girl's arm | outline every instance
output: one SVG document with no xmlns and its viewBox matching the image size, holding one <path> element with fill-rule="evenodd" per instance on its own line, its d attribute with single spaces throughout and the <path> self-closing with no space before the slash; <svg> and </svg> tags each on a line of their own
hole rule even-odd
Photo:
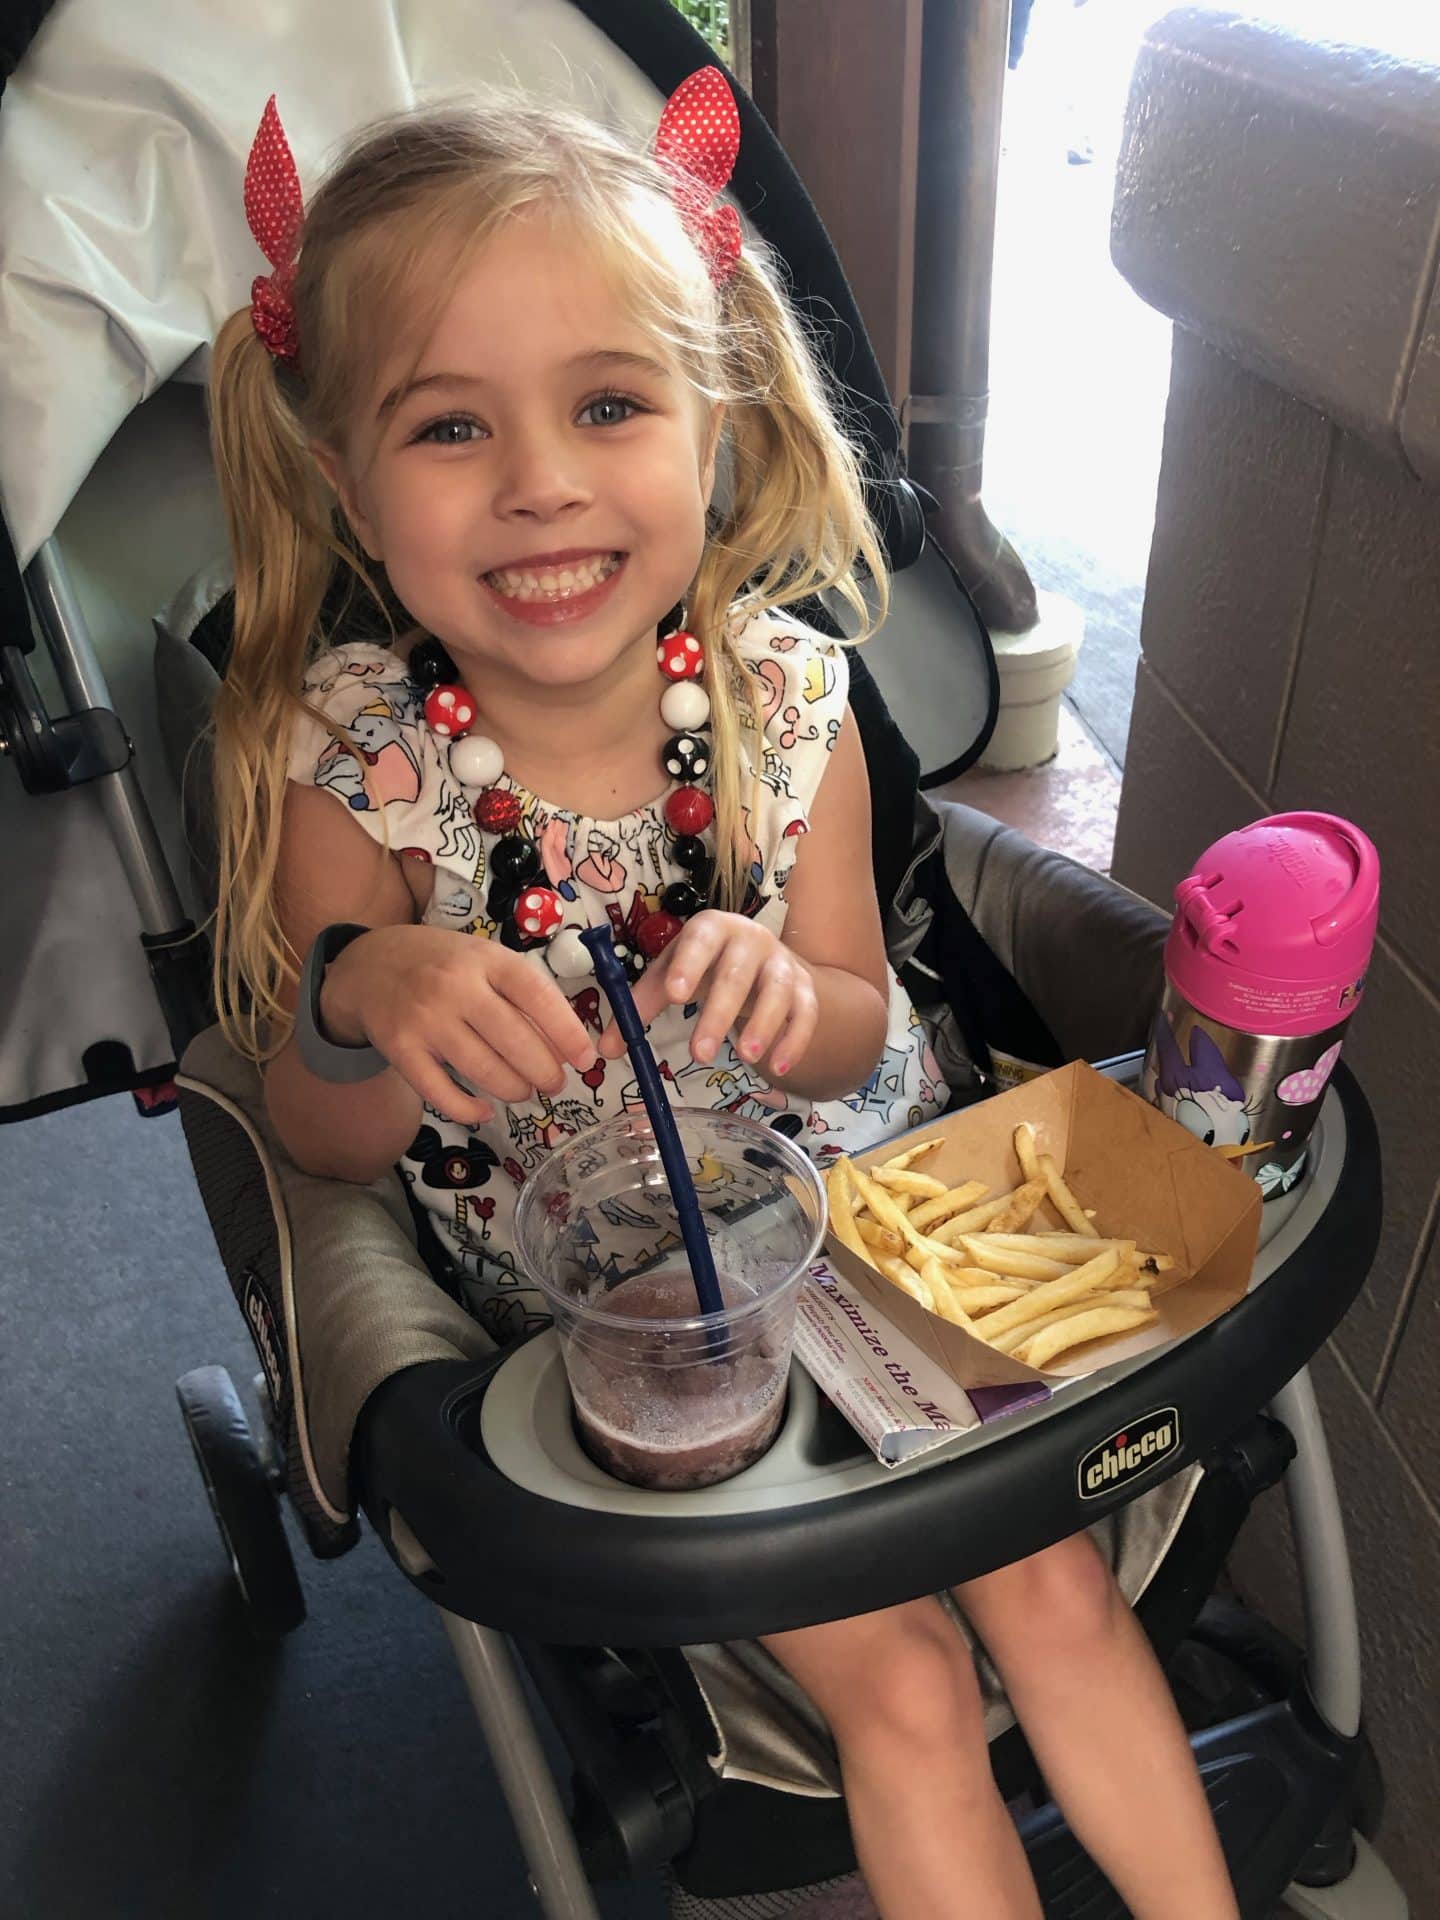
<svg viewBox="0 0 1440 1920">
<path fill-rule="evenodd" d="M 293 951 L 303 959 L 316 936 L 329 924 L 350 921 L 376 927 L 413 923 L 416 906 L 397 858 L 373 840 L 325 791 L 291 782 L 286 794 L 277 880 L 280 919 Z M 290 1156 L 306 1172 L 365 1183 L 381 1178 L 414 1139 L 420 1123 L 420 1097 L 393 1067 L 358 1085 L 335 1085 L 308 1072 L 293 1036 L 267 1066 L 265 1077 L 266 1110 Z M 322 992 L 322 1016 L 332 1038 L 343 1043 L 361 1039 L 332 1008 L 333 993 Z M 280 996 L 293 1013 L 298 982 L 290 980 Z"/>
<path fill-rule="evenodd" d="M 785 1035 L 760 1063 L 760 1070 L 780 1088 L 816 1099 L 836 1098 L 866 1084 L 881 1055 L 887 1026 L 890 974 L 872 871 L 870 793 L 862 745 L 849 707 L 809 815 L 809 831 L 799 838 L 794 870 L 787 891 L 788 909 L 782 937 L 783 945 L 805 962 L 814 983 L 818 1014 L 812 1039 L 783 1075 L 776 1072 Z"/>
<path fill-rule="evenodd" d="M 296 953 L 303 955 L 323 927 L 344 920 L 372 929 L 346 947 L 326 973 L 320 1000 L 321 1025 L 338 1044 L 373 1043 L 392 1064 L 369 1081 L 338 1086 L 310 1074 L 292 1037 L 270 1064 L 266 1077 L 267 1110 L 292 1158 L 309 1172 L 366 1183 L 379 1178 L 415 1139 L 423 1100 L 437 1112 L 465 1126 L 491 1121 L 497 1101 L 515 1103 L 562 1091 L 566 1061 L 583 1073 L 596 1059 L 590 1036 L 555 981 L 502 943 L 443 928 L 415 925 L 416 907 L 399 858 L 375 843 L 329 793 L 295 784 L 287 791 L 277 886 L 281 923 Z"/>
</svg>

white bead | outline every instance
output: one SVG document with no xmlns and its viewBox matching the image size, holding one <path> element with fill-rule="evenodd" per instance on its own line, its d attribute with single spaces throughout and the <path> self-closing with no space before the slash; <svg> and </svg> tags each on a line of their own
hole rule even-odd
<svg viewBox="0 0 1440 1920">
<path fill-rule="evenodd" d="M 660 702 L 660 712 L 667 725 L 677 730 L 697 728 L 706 725 L 710 714 L 709 698 L 703 687 L 696 681 L 674 682 L 665 689 Z"/>
<path fill-rule="evenodd" d="M 579 930 L 571 926 L 561 929 L 553 938 L 546 951 L 546 957 L 552 969 L 557 975 L 567 978 L 579 978 L 593 973 L 594 963 L 592 956 L 581 940 Z"/>
<path fill-rule="evenodd" d="M 449 767 L 456 778 L 463 786 L 488 787 L 498 780 L 504 769 L 503 752 L 497 743 L 485 736 L 473 734 L 455 741 L 449 748 Z"/>
</svg>

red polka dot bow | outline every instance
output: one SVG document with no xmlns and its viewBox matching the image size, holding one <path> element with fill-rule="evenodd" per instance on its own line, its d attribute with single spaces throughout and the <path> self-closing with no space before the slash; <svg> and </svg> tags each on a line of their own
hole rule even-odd
<svg viewBox="0 0 1440 1920">
<path fill-rule="evenodd" d="M 267 103 L 250 152 L 244 183 L 244 206 L 250 230 L 273 270 L 254 279 L 251 291 L 251 316 L 257 334 L 275 358 L 298 368 L 299 344 L 292 296 L 303 204 L 297 168 L 272 95 Z"/>
<path fill-rule="evenodd" d="M 705 257 L 714 283 L 720 286 L 733 274 L 743 244 L 739 216 L 731 204 L 710 205 L 730 180 L 739 151 L 740 125 L 735 101 L 723 74 L 717 67 L 706 67 L 689 76 L 669 98 L 656 133 L 655 156 L 673 177 L 672 192 L 686 226 Z"/>
</svg>

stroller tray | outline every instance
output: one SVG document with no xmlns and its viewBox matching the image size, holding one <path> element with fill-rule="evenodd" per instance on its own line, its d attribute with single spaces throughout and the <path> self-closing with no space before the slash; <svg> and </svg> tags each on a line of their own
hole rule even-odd
<svg viewBox="0 0 1440 1920">
<path fill-rule="evenodd" d="M 1076 1382 L 1046 1402 L 985 1425 L 897 1470 L 879 1466 L 796 1368 L 781 1436 L 763 1461 L 728 1483 L 691 1494 L 662 1494 L 620 1484 L 592 1465 L 573 1436 L 555 1336 L 548 1333 L 478 1366 L 440 1361 L 397 1375 L 376 1393 L 357 1440 L 366 1511 L 407 1576 L 449 1610 L 488 1626 L 555 1643 L 665 1646 L 743 1637 L 871 1610 L 974 1577 L 1076 1532 L 1214 1449 L 1302 1368 L 1340 1319 L 1363 1281 L 1378 1234 L 1378 1151 L 1368 1107 L 1342 1066 L 1326 1100 L 1307 1175 L 1288 1196 L 1267 1205 L 1251 1291 L 1230 1313 L 1190 1337 Z M 1157 1428 L 1166 1442 L 1098 1474 L 1086 1472 L 1120 1437 Z"/>
</svg>

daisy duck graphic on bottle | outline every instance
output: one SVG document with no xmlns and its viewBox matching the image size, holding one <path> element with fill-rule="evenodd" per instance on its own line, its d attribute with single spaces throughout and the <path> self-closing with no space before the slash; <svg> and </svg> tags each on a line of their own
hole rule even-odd
<svg viewBox="0 0 1440 1920">
<path fill-rule="evenodd" d="M 1270 817 L 1224 837 L 1206 852 L 1176 890 L 1176 916 L 1165 946 L 1165 992 L 1150 1038 L 1141 1091 L 1169 1116 L 1253 1176 L 1268 1199 L 1291 1188 L 1303 1171 L 1309 1139 L 1340 1053 L 1345 1027 L 1362 993 L 1378 916 L 1379 859 L 1369 839 L 1350 823 L 1323 813 L 1295 813 Z"/>
</svg>

